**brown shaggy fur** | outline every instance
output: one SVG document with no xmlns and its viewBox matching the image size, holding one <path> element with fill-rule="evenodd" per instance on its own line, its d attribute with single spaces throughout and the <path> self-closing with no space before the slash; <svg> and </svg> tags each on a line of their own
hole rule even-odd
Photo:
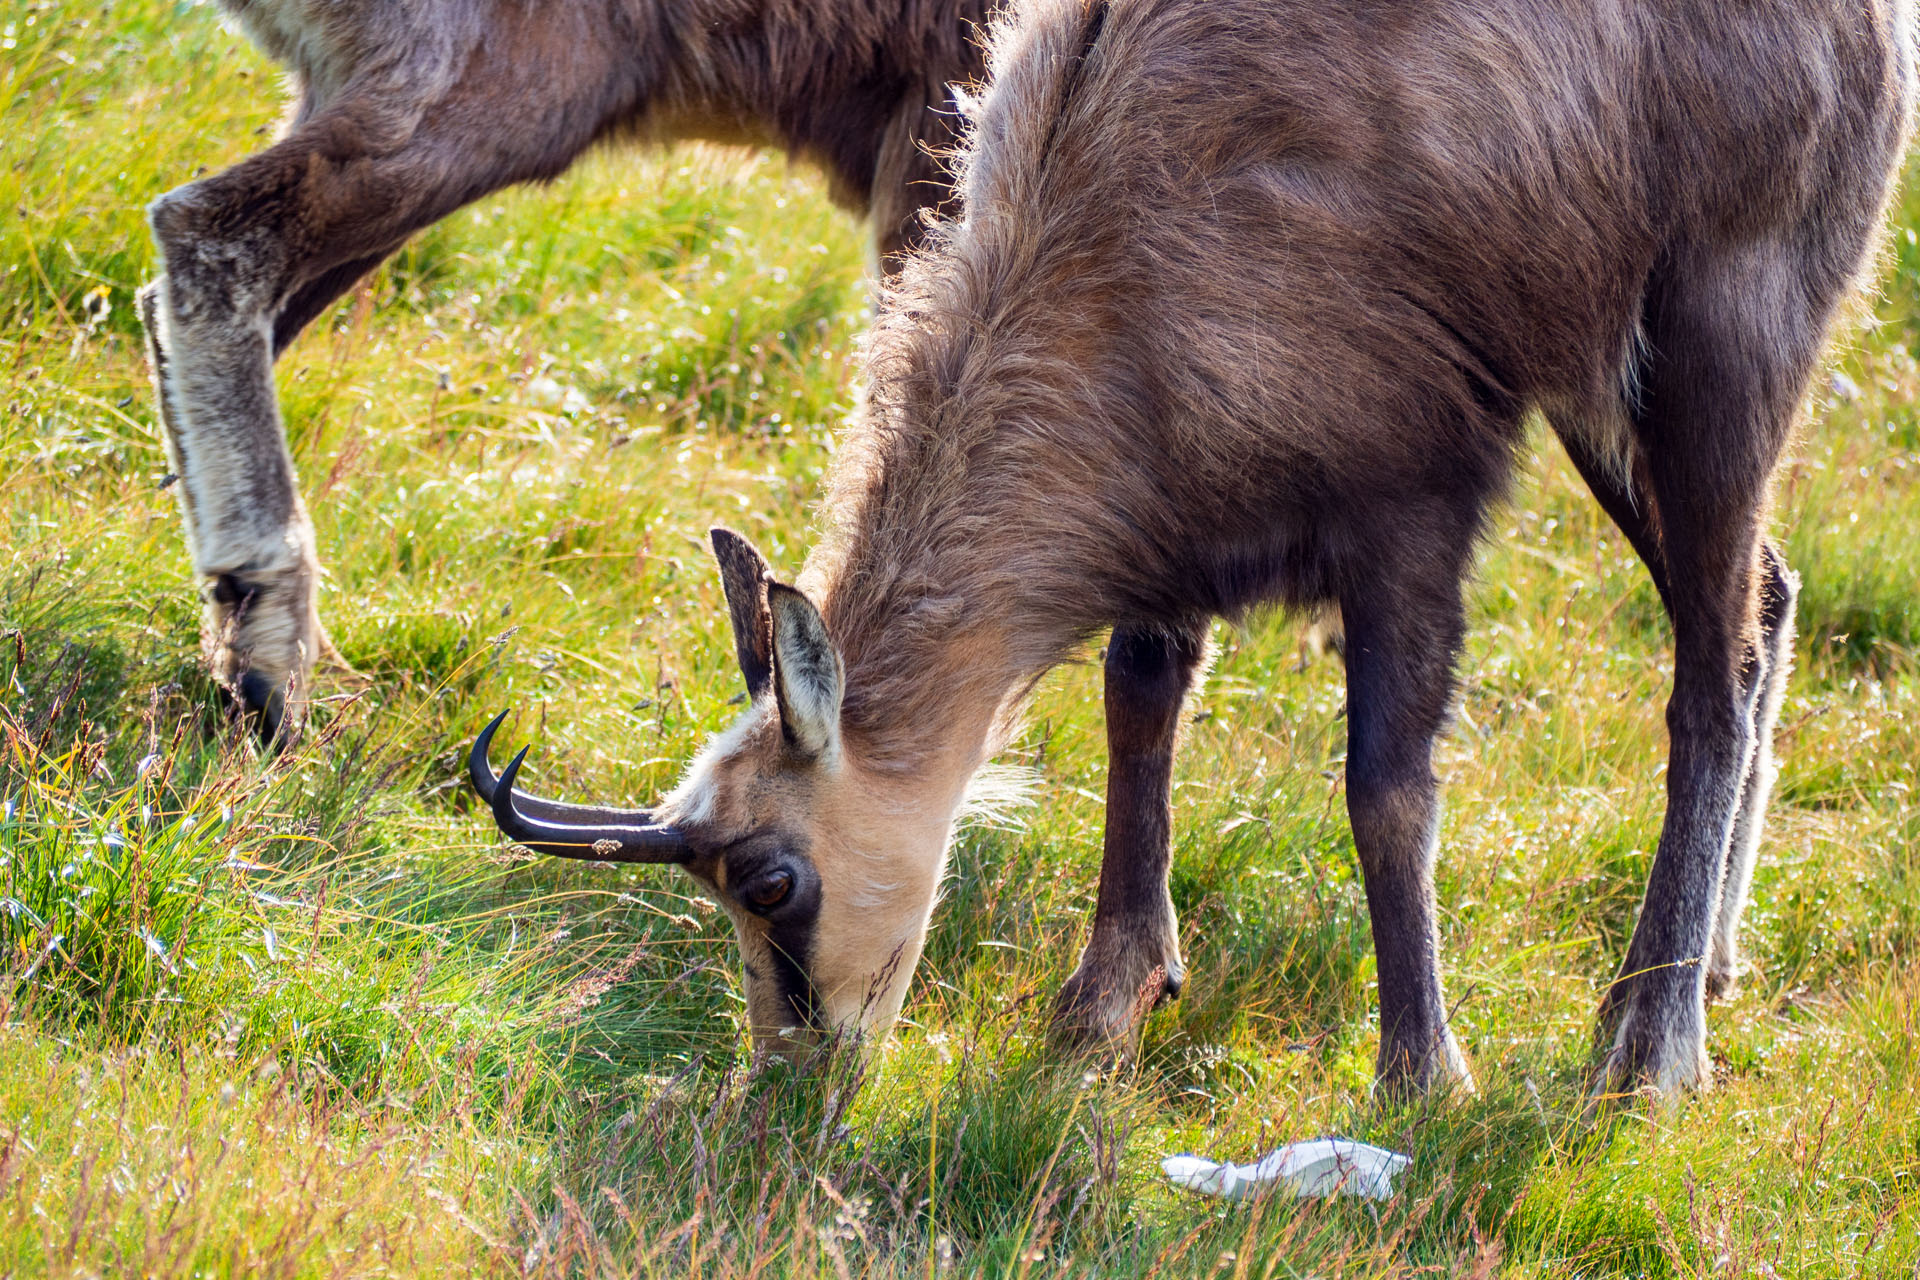
<svg viewBox="0 0 1920 1280">
<path fill-rule="evenodd" d="M 765 822 L 794 828 L 796 850 L 858 848 L 899 891 L 866 910 L 877 941 L 862 942 L 830 891 L 817 907 L 841 988 L 856 946 L 911 969 L 945 839 L 886 834 L 883 819 L 943 833 L 965 783 L 1032 682 L 1105 626 L 1123 623 L 1140 642 L 1119 656 L 1175 708 L 1198 663 L 1205 621 L 1271 602 L 1341 606 L 1350 674 L 1348 796 L 1380 964 L 1382 1081 L 1406 1087 L 1468 1077 L 1445 1020 L 1432 893 L 1438 804 L 1430 764 L 1463 627 L 1459 586 L 1490 508 L 1506 490 L 1528 410 L 1542 408 L 1659 583 L 1677 634 L 1667 818 L 1632 947 L 1602 1011 L 1600 1087 L 1705 1085 L 1704 993 L 1736 926 L 1771 770 L 1766 751 L 1790 642 L 1794 579 L 1762 532 L 1771 475 L 1835 311 L 1869 265 L 1913 98 L 1911 17 L 1905 0 L 1325 3 L 1313 0 L 1029 0 L 994 35 L 992 82 L 965 155 L 962 217 L 895 279 L 868 348 L 871 397 L 837 453 L 822 542 L 801 579 L 845 665 L 838 742 L 828 764 L 737 731 L 673 798 L 695 841 L 723 852 Z M 1162 859 L 1106 866 L 1101 895 L 1133 908 L 1105 914 L 1060 1007 L 1068 1035 L 1117 1036 L 1130 1023 L 1142 973 L 1176 970 Z M 749 757 L 748 778 L 807 777 L 806 812 L 707 823 L 720 777 Z M 1144 785 L 1160 785 L 1172 742 L 1162 714 L 1130 730 Z M 1156 807 L 1118 798 L 1144 831 Z M 847 814 L 880 834 L 845 843 Z"/>
</svg>

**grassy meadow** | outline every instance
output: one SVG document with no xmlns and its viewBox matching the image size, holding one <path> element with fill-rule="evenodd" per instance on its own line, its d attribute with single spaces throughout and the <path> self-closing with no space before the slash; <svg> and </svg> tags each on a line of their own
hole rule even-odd
<svg viewBox="0 0 1920 1280">
<path fill-rule="evenodd" d="M 0 1234 L 0 1275 L 95 1275 L 1908 1277 L 1920 1275 L 1920 573 L 1920 190 L 1897 213 L 1884 294 L 1847 325 L 1781 484 L 1775 521 L 1805 582 L 1798 661 L 1778 736 L 1785 764 L 1744 936 L 1753 973 L 1709 1018 L 1715 1088 L 1690 1102 L 1582 1119 L 1590 1015 L 1626 945 L 1661 815 L 1670 634 L 1647 579 L 1546 434 L 1481 559 L 1457 727 L 1441 753 L 1447 800 L 1440 882 L 1447 979 L 1479 1096 L 1397 1108 L 1370 1100 L 1375 972 L 1341 789 L 1343 675 L 1337 659 L 1303 662 L 1288 618 L 1224 629 L 1177 768 L 1175 890 L 1191 977 L 1183 1000 L 1150 1019 L 1135 1063 L 1099 1074 L 1046 1051 L 1045 1011 L 1084 937 L 1099 861 L 1104 755 L 1096 654 L 1046 680 L 1009 762 L 1040 784 L 1016 824 L 967 830 L 899 1030 L 874 1058 L 796 1074 L 748 1061 L 730 928 L 676 873 L 515 857 L 460 779 L 463 748 L 501 707 L 543 792 L 645 801 L 734 710 L 740 684 L 704 530 L 721 521 L 748 532 L 781 569 L 798 568 L 833 431 L 851 404 L 867 290 L 863 230 L 782 158 L 696 150 L 595 156 L 554 186 L 490 197 L 431 230 L 314 325 L 278 365 L 285 417 L 324 559 L 323 615 L 356 674 L 322 673 L 313 730 L 294 753 L 263 760 L 231 728 L 199 663 L 198 616 L 132 302 L 154 263 L 141 212 L 157 194 L 265 144 L 283 108 L 280 77 L 201 4 L 0 1 Z M 1280 1142 L 1335 1132 L 1411 1154 L 1394 1201 L 1218 1203 L 1169 1190 L 1157 1161 L 1182 1150 L 1247 1161 Z"/>
</svg>

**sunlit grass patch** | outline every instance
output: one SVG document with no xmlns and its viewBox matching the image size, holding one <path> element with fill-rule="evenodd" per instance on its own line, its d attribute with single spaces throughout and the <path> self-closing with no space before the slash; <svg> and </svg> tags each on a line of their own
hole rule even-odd
<svg viewBox="0 0 1920 1280">
<path fill-rule="evenodd" d="M 12 1274 L 205 1274 L 209 1268 L 233 1275 L 443 1274 L 509 1266 L 519 1258 L 518 1242 L 503 1241 L 485 1221 L 512 1210 L 507 1185 L 531 1169 L 511 1143 L 475 1139 L 470 1128 L 421 1129 L 400 1109 L 358 1107 L 349 1100 L 305 1095 L 273 1062 L 242 1059 L 225 1046 L 100 1048 L 91 1043 L 63 1043 L 12 1026 L 0 1031 L 0 1269 Z"/>
<path fill-rule="evenodd" d="M 291 442 L 326 567 L 322 613 L 355 673 L 323 670 L 310 740 L 267 761 L 235 733 L 199 662 L 198 615 L 131 302 L 153 265 L 140 210 L 159 192 L 259 147 L 281 112 L 276 74 L 198 5 L 55 6 L 0 4 L 10 148 L 0 178 L 0 806 L 0 1270 L 26 1274 L 1095 1275 L 1903 1276 L 1920 1250 L 1915 948 L 1920 941 L 1920 667 L 1915 241 L 1920 201 L 1901 208 L 1876 326 L 1849 329 L 1783 476 L 1774 522 L 1804 580 L 1798 660 L 1781 721 L 1782 776 L 1743 937 L 1752 971 L 1708 1020 L 1716 1089 L 1684 1106 L 1583 1117 L 1590 1017 L 1630 932 L 1662 813 L 1671 634 L 1646 577 L 1544 432 L 1480 556 L 1455 722 L 1442 748 L 1441 932 L 1453 1013 L 1480 1095 L 1390 1107 L 1368 1094 L 1377 1030 L 1371 941 L 1345 813 L 1343 679 L 1337 656 L 1303 663 L 1291 620 L 1264 614 L 1216 632 L 1217 662 L 1188 707 L 1176 780 L 1174 881 L 1189 981 L 1126 1064 L 1067 1062 L 1045 1045 L 1048 1003 L 1084 943 L 1100 855 L 1105 762 L 1095 654 L 1046 681 L 1008 758 L 1037 784 L 1012 824 L 964 830 L 900 1031 L 867 1062 L 844 1057 L 807 1075 L 749 1059 L 726 917 L 660 869 L 532 861 L 503 849 L 461 778 L 464 747 L 498 709 L 543 794 L 642 803 L 663 792 L 705 735 L 735 715 L 740 682 L 704 531 L 717 522 L 747 530 L 783 571 L 798 567 L 869 294 L 861 229 L 783 160 L 704 150 L 598 154 L 551 187 L 493 195 L 432 229 L 311 327 L 277 369 Z M 1411 1153 L 1402 1196 L 1387 1205 L 1201 1201 L 1164 1186 L 1156 1162 L 1180 1149 L 1240 1159 L 1331 1131 Z"/>
</svg>

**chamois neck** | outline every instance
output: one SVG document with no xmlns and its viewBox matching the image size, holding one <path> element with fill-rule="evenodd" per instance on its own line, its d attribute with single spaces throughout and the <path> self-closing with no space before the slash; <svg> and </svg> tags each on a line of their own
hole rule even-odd
<svg viewBox="0 0 1920 1280">
<path fill-rule="evenodd" d="M 1141 532 L 1166 525 L 1138 414 L 1151 397 L 1130 393 L 1138 373 L 1118 357 L 1108 335 L 1123 319 L 1113 314 L 1113 292 L 1080 252 L 1043 252 L 1029 241 L 1007 245 L 972 230 L 974 216 L 938 230 L 930 250 L 909 259 L 887 288 L 866 349 L 867 398 L 840 439 L 828 486 L 824 536 L 803 577 L 848 665 L 842 732 L 876 761 L 913 768 L 940 754 L 971 752 L 975 765 L 992 752 L 1024 694 L 1044 672 L 1117 619 L 1168 616 L 1180 608 L 1163 536 Z"/>
<path fill-rule="evenodd" d="M 844 443 L 837 488 L 852 470 L 868 478 L 857 504 L 832 512 L 828 533 L 800 581 L 817 602 L 847 666 L 841 730 L 853 753 L 879 769 L 967 776 L 1000 748 L 1029 689 L 1049 669 L 1068 657 L 1109 618 L 1102 614 L 1101 566 L 1084 539 L 1058 536 L 1057 513 L 1042 510 L 1050 496 L 1012 469 L 992 468 L 973 484 L 913 457 L 913 441 L 895 432 L 862 439 L 858 432 Z M 864 444 L 880 446 L 872 467 L 846 456 Z M 942 448 L 937 432 L 918 441 Z"/>
<path fill-rule="evenodd" d="M 938 545 L 903 560 L 875 555 L 869 543 L 866 554 L 846 562 L 843 574 L 815 589 L 846 664 L 846 691 L 840 726 L 849 750 L 867 766 L 883 772 L 921 774 L 929 784 L 955 783 L 955 803 L 971 774 L 1000 748 L 1027 688 L 1072 648 L 1076 637 L 1066 632 L 1047 636 L 978 566 Z"/>
</svg>

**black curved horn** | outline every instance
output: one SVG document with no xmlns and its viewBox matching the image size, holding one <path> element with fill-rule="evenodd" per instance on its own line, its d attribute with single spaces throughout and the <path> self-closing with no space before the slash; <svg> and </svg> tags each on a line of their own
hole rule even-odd
<svg viewBox="0 0 1920 1280">
<path fill-rule="evenodd" d="M 469 755 L 469 774 L 476 789 L 491 806 L 497 826 L 511 840 L 543 854 L 584 860 L 650 863 L 682 862 L 689 852 L 685 839 L 673 827 L 654 821 L 649 811 L 608 809 L 562 803 L 514 793 L 514 780 L 528 750 L 523 748 L 496 779 L 487 760 L 491 738 L 508 713 L 502 712 L 480 733 Z"/>
<path fill-rule="evenodd" d="M 514 800 L 516 811 L 530 817 L 559 825 L 578 825 L 600 821 L 601 811 L 589 807 L 548 800 L 521 793 Z M 474 743 L 469 756 L 469 773 L 471 784 L 480 795 L 491 807 L 496 789 L 496 778 L 489 765 L 490 745 L 495 733 L 511 711 L 503 710 L 483 730 Z"/>
</svg>

